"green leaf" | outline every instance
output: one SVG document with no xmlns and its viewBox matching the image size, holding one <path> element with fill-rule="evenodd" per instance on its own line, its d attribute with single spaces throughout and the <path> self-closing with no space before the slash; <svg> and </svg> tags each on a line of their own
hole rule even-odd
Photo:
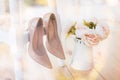
<svg viewBox="0 0 120 80">
<path fill-rule="evenodd" d="M 71 27 L 69 31 L 68 32 L 66 37 L 69 37 L 71 35 L 75 35 L 75 32 L 76 28 L 75 27 L 77 23 L 75 22 Z"/>
<path fill-rule="evenodd" d="M 96 24 L 93 22 L 88 22 L 84 20 L 83 23 L 84 25 L 91 29 L 95 29 L 97 24 Z"/>
</svg>

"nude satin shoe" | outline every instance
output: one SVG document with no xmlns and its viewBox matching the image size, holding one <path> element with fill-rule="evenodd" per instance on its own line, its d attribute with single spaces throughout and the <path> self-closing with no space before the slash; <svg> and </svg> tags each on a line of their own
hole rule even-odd
<svg viewBox="0 0 120 80">
<path fill-rule="evenodd" d="M 61 42 L 58 36 L 57 26 L 58 28 L 56 18 L 54 14 L 52 13 L 48 13 L 43 16 L 43 21 L 45 29 L 46 35 L 47 35 L 46 46 L 49 52 L 55 56 L 59 58 L 64 60 L 65 58 L 64 52 L 62 47 Z"/>
<path fill-rule="evenodd" d="M 30 56 L 38 63 L 45 67 L 50 68 L 52 68 L 52 66 L 47 54 L 44 47 L 43 42 L 43 37 L 44 33 L 43 22 L 41 18 L 36 18 L 32 19 L 29 23 L 29 27 L 30 41 L 29 47 L 28 51 Z"/>
</svg>

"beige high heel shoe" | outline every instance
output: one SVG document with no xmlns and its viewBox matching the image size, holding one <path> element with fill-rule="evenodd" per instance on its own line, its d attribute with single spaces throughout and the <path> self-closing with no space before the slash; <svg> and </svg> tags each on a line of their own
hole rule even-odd
<svg viewBox="0 0 120 80">
<path fill-rule="evenodd" d="M 43 37 L 44 33 L 43 22 L 41 18 L 35 18 L 31 20 L 29 26 L 30 41 L 29 47 L 28 51 L 31 57 L 37 62 L 43 66 L 48 68 L 52 68 L 52 66 L 47 54 L 44 47 L 43 42 Z"/>
<path fill-rule="evenodd" d="M 58 28 L 56 18 L 54 14 L 52 13 L 47 13 L 49 14 L 45 14 L 43 17 L 44 25 L 47 37 L 46 45 L 49 52 L 57 57 L 61 59 L 65 59 L 64 51 L 63 50 L 60 39 L 59 39 L 58 35 L 57 26 Z"/>
</svg>

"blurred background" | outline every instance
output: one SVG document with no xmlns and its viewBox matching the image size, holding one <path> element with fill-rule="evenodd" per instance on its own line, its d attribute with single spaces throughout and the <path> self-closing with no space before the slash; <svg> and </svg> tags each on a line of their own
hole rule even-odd
<svg viewBox="0 0 120 80">
<path fill-rule="evenodd" d="M 62 77 L 64 76 L 62 75 L 56 77 L 54 69 L 50 70 L 45 69 L 35 62 L 28 56 L 27 51 L 27 36 L 25 36 L 25 32 L 28 26 L 28 24 L 29 20 L 35 17 L 42 17 L 45 13 L 50 12 L 54 12 L 60 19 L 61 23 L 61 27 L 58 28 L 58 32 L 64 33 L 64 29 L 68 27 L 74 23 L 75 21 L 79 22 L 84 19 L 88 18 L 95 17 L 99 19 L 108 23 L 110 30 L 110 36 L 105 40 L 98 45 L 94 47 L 94 58 L 95 70 L 92 71 L 88 73 L 88 72 L 78 74 L 76 74 L 80 72 L 73 72 L 73 74 L 75 78 L 75 80 L 120 80 L 120 68 L 119 70 L 120 64 L 120 58 L 119 60 L 120 52 L 119 53 L 120 45 L 119 41 L 120 33 L 120 9 L 119 11 L 120 5 L 120 0 L 0 0 L 0 80 L 70 80 Z M 66 40 L 64 38 L 65 35 L 63 33 L 61 37 L 62 41 L 64 47 L 65 45 L 65 54 L 68 55 L 67 58 L 66 62 L 68 62 L 71 60 L 71 56 L 67 54 L 70 52 L 68 51 L 72 51 L 74 45 L 72 44 L 73 40 L 70 38 Z M 55 79 L 52 78 L 54 77 Z"/>
</svg>

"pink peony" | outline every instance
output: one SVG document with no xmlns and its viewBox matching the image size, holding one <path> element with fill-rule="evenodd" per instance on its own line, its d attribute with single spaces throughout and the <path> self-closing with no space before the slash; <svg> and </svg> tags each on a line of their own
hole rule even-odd
<svg viewBox="0 0 120 80">
<path fill-rule="evenodd" d="M 90 46 L 97 45 L 99 42 L 100 41 L 97 35 L 93 34 L 89 34 L 91 33 L 87 34 L 84 34 L 84 36 L 83 40 L 86 44 Z"/>
<path fill-rule="evenodd" d="M 87 27 L 83 25 L 78 25 L 80 26 L 77 25 L 76 29 L 77 28 L 75 33 L 77 38 L 81 38 L 84 43 L 90 46 L 95 45 L 97 45 L 99 43 L 99 39 L 97 35 L 95 33 L 94 29 L 90 29 Z"/>
<path fill-rule="evenodd" d="M 98 36 L 97 37 L 96 33 L 94 29 L 90 29 L 86 26 L 83 24 L 77 24 L 75 33 L 77 38 L 81 38 L 83 42 L 89 46 L 96 45 L 98 44 L 100 40 Z M 97 22 L 96 21 L 96 23 L 97 23 Z"/>
<path fill-rule="evenodd" d="M 95 31 L 97 36 L 98 36 L 100 40 L 106 39 L 108 37 L 109 33 L 109 29 L 107 24 L 103 23 L 98 23 L 100 24 L 97 24 Z"/>
<path fill-rule="evenodd" d="M 95 18 L 88 20 L 84 20 L 87 22 L 80 23 L 76 25 L 75 25 L 74 29 L 75 27 L 74 31 L 74 35 L 77 36 L 75 37 L 81 39 L 86 45 L 91 46 L 97 45 L 99 42 L 107 38 L 109 34 L 109 30 L 108 25 L 100 21 L 99 21 Z M 68 32 L 70 29 L 69 27 L 66 31 L 68 34 Z"/>
</svg>

